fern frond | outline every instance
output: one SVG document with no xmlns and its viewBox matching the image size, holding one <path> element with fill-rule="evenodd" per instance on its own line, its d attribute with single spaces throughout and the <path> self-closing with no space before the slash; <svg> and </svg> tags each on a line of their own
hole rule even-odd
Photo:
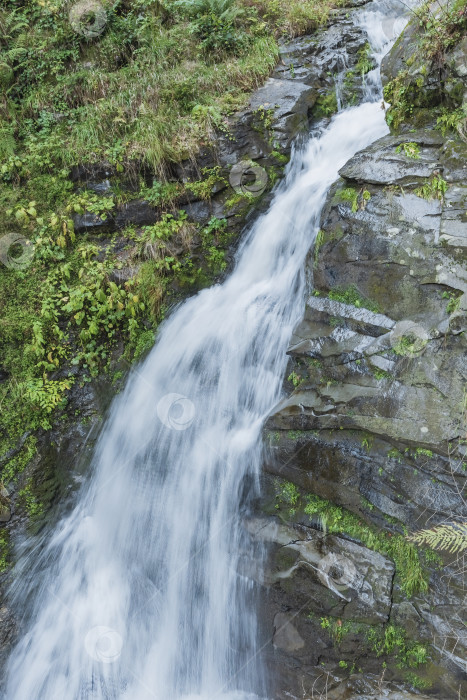
<svg viewBox="0 0 467 700">
<path fill-rule="evenodd" d="M 421 530 L 407 537 L 408 540 L 418 545 L 427 545 L 433 549 L 446 551 L 452 554 L 458 554 L 467 550 L 467 522 L 461 523 L 454 523 L 438 525 L 432 528 Z"/>
</svg>

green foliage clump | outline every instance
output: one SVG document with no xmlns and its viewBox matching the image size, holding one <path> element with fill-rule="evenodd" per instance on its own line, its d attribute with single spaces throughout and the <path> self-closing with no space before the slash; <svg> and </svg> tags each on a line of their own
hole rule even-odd
<svg viewBox="0 0 467 700">
<path fill-rule="evenodd" d="M 467 0 L 451 0 L 443 5 L 426 2 L 414 11 L 415 20 L 418 24 L 420 38 L 407 62 L 408 68 L 403 70 L 384 87 L 384 99 L 391 104 L 386 114 L 386 119 L 389 126 L 397 131 L 403 123 L 409 122 L 415 117 L 423 116 L 423 110 L 430 110 L 427 115 L 439 114 L 438 126 L 444 132 L 450 129 L 457 129 L 463 138 L 467 138 L 465 113 L 461 106 L 463 90 L 460 84 L 458 89 L 447 91 L 441 77 L 447 68 L 445 55 L 464 37 L 467 27 Z M 425 84 L 428 75 L 439 79 L 434 91 L 432 82 L 428 90 Z"/>
<path fill-rule="evenodd" d="M 331 91 L 323 95 L 319 96 L 313 108 L 313 116 L 318 119 L 324 117 L 329 117 L 338 112 L 337 96 L 335 90 L 331 90 Z"/>
<path fill-rule="evenodd" d="M 460 306 L 461 298 L 462 294 L 458 292 L 450 292 L 444 291 L 441 298 L 448 299 L 448 303 L 446 307 L 447 314 L 451 314 L 458 310 Z"/>
<path fill-rule="evenodd" d="M 328 295 L 329 299 L 354 306 L 357 308 L 365 308 L 375 313 L 379 313 L 380 309 L 377 303 L 373 302 L 362 296 L 356 287 L 352 286 L 346 289 L 337 288 L 330 291 Z"/>
<path fill-rule="evenodd" d="M 429 59 L 442 64 L 447 51 L 455 46 L 467 31 L 467 4 L 465 0 L 451 0 L 443 5 L 433 5 L 429 2 L 425 2 L 421 8 L 417 10 L 416 15 L 422 30 L 421 52 Z"/>
<path fill-rule="evenodd" d="M 390 108 L 386 113 L 386 120 L 389 126 L 397 131 L 403 123 L 411 118 L 413 114 L 415 106 L 420 104 L 421 89 L 423 85 L 423 78 L 414 81 L 410 78 L 408 70 L 400 72 L 396 77 L 385 85 L 383 90 L 384 100 L 390 104 Z"/>
<path fill-rule="evenodd" d="M 405 630 L 393 624 L 390 624 L 385 627 L 384 632 L 379 628 L 371 627 L 367 633 L 367 639 L 373 651 L 379 656 L 386 655 L 395 657 L 399 668 L 409 667 L 410 668 L 415 668 L 428 662 L 428 654 L 427 647 L 421 643 L 408 641 Z"/>
<path fill-rule="evenodd" d="M 431 688 L 432 684 L 429 679 L 424 679 L 412 672 L 406 673 L 406 679 L 407 683 L 415 689 L 420 690 L 425 690 Z"/>
<path fill-rule="evenodd" d="M 374 368 L 376 369 L 373 369 L 373 374 L 374 376 L 378 381 L 386 379 L 391 379 L 392 375 L 388 372 L 384 370 L 378 368 Z"/>
<path fill-rule="evenodd" d="M 357 53 L 358 59 L 355 69 L 362 77 L 372 70 L 375 66 L 375 63 L 372 57 L 372 51 L 371 46 L 368 41 L 364 46 L 359 49 Z"/>
<path fill-rule="evenodd" d="M 188 182 L 186 185 L 186 189 L 202 200 L 209 200 L 212 195 L 214 186 L 227 186 L 227 181 L 221 175 L 219 166 L 211 168 L 205 168 L 201 171 L 205 179 L 195 182 Z"/>
<path fill-rule="evenodd" d="M 415 194 L 420 197 L 428 200 L 431 199 L 437 199 L 441 201 L 444 201 L 446 190 L 447 192 L 448 184 L 438 173 L 434 173 L 430 180 L 419 187 L 415 189 Z"/>
<path fill-rule="evenodd" d="M 279 480 L 275 480 L 276 496 L 276 503 L 275 507 L 278 511 L 284 505 L 288 507 L 290 516 L 293 517 L 296 512 L 296 508 L 301 496 L 300 492 L 296 485 L 290 482 Z"/>
<path fill-rule="evenodd" d="M 351 624 L 349 621 L 345 621 L 324 616 L 320 618 L 320 625 L 323 629 L 327 630 L 335 645 L 340 645 L 345 635 L 349 633 L 351 629 Z M 341 667 L 345 668 L 347 665 Z"/>
<path fill-rule="evenodd" d="M 396 149 L 396 153 L 404 152 L 405 156 L 411 159 L 418 159 L 420 156 L 420 149 L 417 143 L 413 142 L 406 142 L 400 144 Z"/>
<path fill-rule="evenodd" d="M 464 141 L 467 140 L 467 105 L 464 105 L 459 108 L 450 110 L 444 107 L 441 108 L 441 112 L 437 119 L 436 128 L 440 130 L 444 137 L 448 132 L 453 131 L 458 133 Z"/>
<path fill-rule="evenodd" d="M 363 188 L 359 192 L 353 188 L 346 188 L 337 192 L 337 198 L 341 201 L 350 203 L 352 212 L 355 213 L 359 210 L 364 210 L 367 204 L 371 198 L 371 195 L 369 191 Z"/>
<path fill-rule="evenodd" d="M 10 551 L 9 544 L 9 533 L 3 526 L 0 530 L 0 573 L 4 572 L 8 568 L 9 564 L 9 555 Z"/>
<path fill-rule="evenodd" d="M 38 518 L 43 512 L 44 508 L 43 504 L 39 501 L 34 493 L 31 481 L 29 480 L 24 488 L 18 492 L 18 505 L 24 508 L 30 518 L 33 519 Z"/>
<path fill-rule="evenodd" d="M 316 236 L 315 241 L 313 255 L 313 266 L 316 268 L 318 265 L 319 251 L 324 242 L 325 238 L 325 231 L 319 230 Z"/>
<path fill-rule="evenodd" d="M 293 370 L 286 380 L 292 382 L 293 386 L 296 388 L 299 386 L 302 380 L 302 377 L 294 371 Z"/>
<path fill-rule="evenodd" d="M 400 339 L 392 348 L 392 352 L 398 356 L 407 357 L 418 353 L 426 346 L 428 339 L 419 337 L 409 332 L 400 338 Z"/>
</svg>

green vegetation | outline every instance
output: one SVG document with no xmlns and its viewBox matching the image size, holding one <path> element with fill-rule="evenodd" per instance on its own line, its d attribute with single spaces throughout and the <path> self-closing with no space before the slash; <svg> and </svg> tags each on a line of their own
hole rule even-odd
<svg viewBox="0 0 467 700">
<path fill-rule="evenodd" d="M 316 268 L 318 265 L 319 251 L 324 242 L 325 236 L 325 232 L 320 229 L 316 236 L 314 247 L 313 256 L 313 266 Z"/>
<path fill-rule="evenodd" d="M 336 113 L 338 109 L 336 92 L 333 88 L 332 90 L 325 94 L 319 96 L 313 108 L 313 116 L 317 119 L 325 117 L 329 117 Z"/>
<path fill-rule="evenodd" d="M 390 108 L 386 113 L 386 120 L 389 126 L 397 131 L 404 122 L 410 120 L 414 112 L 415 104 L 419 105 L 424 103 L 423 97 L 421 90 L 424 82 L 423 77 L 419 77 L 415 82 L 410 78 L 408 69 L 399 73 L 395 78 L 385 85 L 383 90 L 384 100 L 390 104 Z"/>
<path fill-rule="evenodd" d="M 154 342 L 156 330 L 172 299 L 209 284 L 227 268 L 226 251 L 233 237 L 226 220 L 212 217 L 206 226 L 190 223 L 179 202 L 190 195 L 209 202 L 213 192 L 229 186 L 219 167 L 204 168 L 192 181 L 175 180 L 173 163 L 195 158 L 200 148 L 208 146 L 217 130 L 229 136 L 227 117 L 246 104 L 251 92 L 267 78 L 278 59 L 278 37 L 299 35 L 321 25 L 340 0 L 301 1 L 263 0 L 253 3 L 246 0 L 102 0 L 106 19 L 98 33 L 89 32 L 88 15 L 72 25 L 68 4 L 61 0 L 5 0 L 0 10 L 0 86 L 0 237 L 13 232 L 30 243 L 29 265 L 20 265 L 22 246 L 10 246 L 11 266 L 0 265 L 0 368 L 7 378 L 0 385 L 3 430 L 0 434 L 0 482 L 15 484 L 37 450 L 33 431 L 48 428 L 63 414 L 70 391 L 111 368 L 119 354 L 130 362 L 142 356 Z M 118 207 L 132 199 L 142 199 L 158 209 L 158 223 L 138 229 L 132 226 L 113 234 L 112 219 Z M 72 168 L 85 163 L 88 181 L 93 181 L 92 164 L 104 163 L 110 186 L 102 195 L 71 182 Z M 33 482 L 21 482 L 18 502 L 31 516 L 39 513 L 42 504 L 35 498 Z M 102 233 L 75 231 L 74 220 L 83 215 L 100 220 Z M 235 195 L 230 205 L 250 206 L 251 196 Z M 266 109 L 257 115 L 263 128 L 270 126 L 271 114 Z M 276 161 L 283 164 L 284 157 L 276 151 Z"/>
<path fill-rule="evenodd" d="M 289 430 L 287 433 L 287 437 L 292 440 L 296 440 L 300 439 L 303 435 L 303 431 L 297 430 Z"/>
<path fill-rule="evenodd" d="M 428 679 L 424 679 L 412 672 L 406 673 L 406 681 L 415 689 L 422 690 L 429 689 L 432 684 Z"/>
<path fill-rule="evenodd" d="M 293 386 L 296 388 L 299 386 L 303 378 L 294 371 L 293 370 L 286 380 L 292 382 Z"/>
<path fill-rule="evenodd" d="M 428 200 L 431 199 L 438 199 L 443 202 L 449 184 L 437 173 L 433 173 L 431 179 L 421 186 L 415 189 L 415 194 L 420 197 Z"/>
<path fill-rule="evenodd" d="M 297 486 L 290 482 L 276 479 L 274 483 L 276 491 L 276 502 L 275 507 L 278 511 L 282 506 L 287 506 L 290 517 L 294 516 L 296 512 L 296 507 L 300 501 L 301 495 Z"/>
<path fill-rule="evenodd" d="M 411 159 L 418 159 L 420 156 L 420 149 L 417 143 L 411 142 L 407 142 L 399 145 L 396 149 L 396 153 L 404 152 L 405 156 Z"/>
<path fill-rule="evenodd" d="M 330 533 L 345 534 L 360 541 L 363 545 L 388 557 L 394 561 L 400 587 L 408 596 L 428 590 L 428 583 L 416 547 L 402 535 L 383 531 L 373 526 L 362 522 L 361 518 L 345 509 L 319 497 L 313 494 L 302 495 L 297 486 L 290 482 L 277 479 L 275 483 L 276 493 L 276 509 L 286 507 L 291 517 L 299 510 L 310 517 L 320 516 L 325 531 Z"/>
<path fill-rule="evenodd" d="M 412 356 L 422 351 L 428 342 L 428 338 L 422 338 L 409 332 L 407 334 L 403 335 L 395 345 L 391 349 L 393 353 L 399 356 L 406 357 Z"/>
<path fill-rule="evenodd" d="M 0 574 L 7 569 L 9 564 L 9 538 L 8 531 L 3 528 L 0 531 Z"/>
<path fill-rule="evenodd" d="M 460 108 L 451 110 L 442 107 L 440 111 L 441 112 L 437 119 L 437 127 L 441 132 L 444 137 L 448 132 L 453 131 L 459 133 L 464 140 L 467 140 L 467 105 L 463 104 Z"/>
<path fill-rule="evenodd" d="M 379 381 L 386 379 L 392 379 L 392 375 L 388 372 L 384 370 L 378 368 L 374 368 L 372 371 L 375 378 Z"/>
<path fill-rule="evenodd" d="M 419 26 L 420 41 L 413 44 L 413 53 L 406 58 L 408 68 L 403 70 L 384 87 L 384 99 L 392 105 L 386 114 L 387 123 L 397 131 L 403 123 L 416 119 L 420 125 L 427 120 L 438 119 L 438 126 L 444 132 L 455 128 L 463 138 L 467 137 L 466 126 L 466 114 L 462 107 L 463 91 L 461 83 L 448 93 L 445 89 L 444 80 L 447 53 L 454 47 L 465 34 L 467 27 L 467 0 L 450 0 L 445 4 L 435 4 L 426 2 L 414 11 L 414 20 Z M 431 76 L 429 89 L 425 89 L 427 77 Z M 438 80 L 437 89 L 433 89 L 433 78 Z"/>
<path fill-rule="evenodd" d="M 423 448 L 418 447 L 415 451 L 415 455 L 416 457 L 421 456 L 425 456 L 429 458 L 433 457 L 433 453 L 431 450 Z"/>
<path fill-rule="evenodd" d="M 352 305 L 358 308 L 365 308 L 373 312 L 378 313 L 380 312 L 379 306 L 375 303 L 362 296 L 356 287 L 352 286 L 346 289 L 337 288 L 330 291 L 328 295 L 329 299 L 343 303 Z"/>
<path fill-rule="evenodd" d="M 397 665 L 400 669 L 405 667 L 414 668 L 427 663 L 428 659 L 427 647 L 419 642 L 411 642 L 407 640 L 406 633 L 404 629 L 389 623 L 385 629 L 370 627 L 367 633 L 367 639 L 372 650 L 379 656 L 394 656 L 397 662 Z"/>
<path fill-rule="evenodd" d="M 383 667 L 387 667 L 387 661 L 392 657 L 398 669 L 413 669 L 424 665 L 429 661 L 427 645 L 408 639 L 404 629 L 391 623 L 383 627 L 363 624 L 322 615 L 319 623 L 322 629 L 326 630 L 335 645 L 339 646 L 347 634 L 363 634 L 370 651 L 378 657 L 384 657 Z M 348 668 L 348 663 L 341 660 L 338 665 L 342 668 Z M 314 615 L 310 614 L 308 619 L 314 619 Z M 424 683 L 427 681 L 419 680 Z"/>
<path fill-rule="evenodd" d="M 357 63 L 355 67 L 356 72 L 362 76 L 362 78 L 375 67 L 375 63 L 372 57 L 372 51 L 371 46 L 368 41 L 364 46 L 359 49 L 357 53 L 358 59 Z"/>
<path fill-rule="evenodd" d="M 426 545 L 435 550 L 446 551 L 452 554 L 459 554 L 467 551 L 467 522 L 451 523 L 439 525 L 432 528 L 421 530 L 407 537 L 408 541 L 413 542 L 419 545 Z"/>
<path fill-rule="evenodd" d="M 359 192 L 353 188 L 345 188 L 337 193 L 338 200 L 350 203 L 352 212 L 355 213 L 360 210 L 364 210 L 368 202 L 371 198 L 371 195 L 369 191 L 363 188 Z"/>
<path fill-rule="evenodd" d="M 459 309 L 462 293 L 458 292 L 449 292 L 445 291 L 441 294 L 443 299 L 448 299 L 448 303 L 446 307 L 447 314 L 451 314 Z"/>
<path fill-rule="evenodd" d="M 335 645 L 339 645 L 342 641 L 345 635 L 350 631 L 351 627 L 351 623 L 348 621 L 344 621 L 340 619 L 331 618 L 327 617 L 320 617 L 320 625 L 322 628 L 327 630 Z"/>
<path fill-rule="evenodd" d="M 421 46 L 422 53 L 428 59 L 442 63 L 448 50 L 454 47 L 465 34 L 467 27 L 467 6 L 465 0 L 451 0 L 444 5 L 434 6 L 430 2 L 426 2 L 417 10 L 416 15 L 423 31 Z"/>
</svg>

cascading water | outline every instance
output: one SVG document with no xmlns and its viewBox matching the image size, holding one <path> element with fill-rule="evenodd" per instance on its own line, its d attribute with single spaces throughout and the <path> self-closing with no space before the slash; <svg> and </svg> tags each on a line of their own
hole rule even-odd
<svg viewBox="0 0 467 700">
<path fill-rule="evenodd" d="M 163 326 L 158 342 L 143 364 L 130 375 L 125 392 L 116 400 L 96 450 L 91 482 L 84 488 L 72 513 L 64 518 L 39 555 L 39 547 L 21 564 L 22 574 L 16 578 L 16 599 L 26 601 L 34 588 L 32 611 L 25 632 L 10 656 L 5 700 L 47 700 L 110 699 L 114 700 L 247 699 L 268 694 L 261 670 L 252 582 L 241 565 L 253 547 L 242 525 L 240 507 L 246 490 L 256 490 L 261 462 L 260 431 L 265 418 L 279 399 L 289 337 L 302 314 L 305 285 L 304 260 L 316 234 L 320 214 L 329 186 L 336 180 L 338 170 L 356 152 L 388 132 L 380 105 L 380 85 L 374 74 L 367 102 L 338 114 L 318 138 L 312 138 L 304 151 L 294 153 L 285 181 L 279 187 L 270 209 L 249 231 L 239 251 L 235 270 L 224 284 L 204 291 L 182 305 Z M 379 59 L 389 44 L 381 29 L 389 14 L 380 2 L 359 13 Z M 24 572 L 34 562 L 30 576 Z"/>
</svg>

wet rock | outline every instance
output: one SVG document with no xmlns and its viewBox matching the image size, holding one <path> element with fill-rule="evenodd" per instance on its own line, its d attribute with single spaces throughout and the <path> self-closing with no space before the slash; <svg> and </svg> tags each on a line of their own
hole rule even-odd
<svg viewBox="0 0 467 700">
<path fill-rule="evenodd" d="M 301 131 L 305 132 L 308 126 L 308 112 L 316 100 L 316 92 L 310 86 L 297 81 L 269 78 L 264 85 L 256 91 L 250 102 L 249 108 L 253 113 L 260 109 L 266 112 L 272 110 L 271 124 L 274 135 L 280 139 L 290 139 L 291 134 L 297 135 Z"/>
<path fill-rule="evenodd" d="M 328 77 L 339 72 L 346 67 L 350 70 L 356 61 L 356 53 L 365 45 L 367 38 L 361 28 L 355 25 L 350 18 L 342 14 L 339 22 L 322 30 L 310 41 L 310 37 L 300 37 L 284 44 L 280 48 L 281 62 L 274 72 L 272 77 L 283 79 L 300 81 L 317 89 L 332 85 Z"/>
<path fill-rule="evenodd" d="M 440 240 L 449 246 L 457 248 L 467 248 L 467 186 L 457 183 L 449 187 L 446 193 L 446 205 L 443 209 L 441 218 L 440 235 Z"/>
<path fill-rule="evenodd" d="M 424 132 L 411 133 L 410 137 L 404 136 L 387 136 L 380 139 L 367 149 L 356 154 L 339 172 L 341 176 L 348 180 L 379 185 L 392 185 L 415 186 L 426 180 L 436 171 L 440 169 L 439 155 L 443 140 L 439 132 Z M 415 159 L 407 157 L 402 150 L 398 153 L 397 148 L 409 139 L 420 146 L 420 156 Z"/>
<path fill-rule="evenodd" d="M 147 202 L 143 200 L 132 200 L 119 207 L 111 213 L 101 216 L 88 212 L 81 214 L 74 214 L 73 219 L 76 233 L 90 232 L 95 233 L 106 233 L 123 229 L 127 226 L 132 225 L 139 227 L 154 224 L 160 217 L 159 212 Z"/>
<path fill-rule="evenodd" d="M 113 216 L 107 215 L 105 218 L 89 212 L 85 212 L 84 214 L 77 214 L 73 215 L 74 229 L 76 233 L 90 232 L 107 232 L 115 230 L 115 220 Z"/>
<path fill-rule="evenodd" d="M 145 200 L 133 200 L 116 209 L 115 220 L 115 227 L 118 229 L 123 229 L 129 225 L 139 226 L 152 225 L 160 218 L 159 212 Z"/>
<path fill-rule="evenodd" d="M 259 539 L 272 547 L 273 568 L 265 570 L 265 578 L 268 583 L 287 591 L 292 585 L 294 589 L 294 605 L 300 608 L 305 606 L 319 614 L 326 614 L 368 623 L 387 621 L 389 617 L 394 566 L 390 561 L 379 554 L 348 540 L 319 532 L 310 528 L 298 529 L 278 524 L 274 521 L 256 520 L 249 522 L 249 530 Z"/>
<path fill-rule="evenodd" d="M 72 182 L 85 181 L 93 182 L 105 180 L 116 174 L 116 167 L 107 162 L 97 162 L 99 163 L 80 164 L 75 166 L 71 169 L 70 178 Z"/>
<path fill-rule="evenodd" d="M 3 667 L 3 665 L 6 661 L 9 653 L 14 642 L 17 629 L 16 622 L 10 609 L 5 604 L 0 604 L 0 666 Z"/>
<path fill-rule="evenodd" d="M 394 78 L 401 72 L 407 69 L 412 62 L 412 58 L 417 46 L 417 42 L 418 26 L 416 20 L 408 23 L 391 50 L 383 58 L 381 66 L 381 78 L 384 85 Z"/>
<path fill-rule="evenodd" d="M 91 191 L 100 196 L 105 196 L 111 192 L 111 185 L 110 180 L 106 179 L 102 181 L 94 183 L 91 182 L 86 184 L 86 189 Z"/>
<path fill-rule="evenodd" d="M 281 649 L 289 653 L 296 651 L 304 647 L 305 643 L 292 622 L 293 617 L 284 613 L 278 613 L 274 619 L 274 628 L 273 645 L 277 648 Z"/>
</svg>

